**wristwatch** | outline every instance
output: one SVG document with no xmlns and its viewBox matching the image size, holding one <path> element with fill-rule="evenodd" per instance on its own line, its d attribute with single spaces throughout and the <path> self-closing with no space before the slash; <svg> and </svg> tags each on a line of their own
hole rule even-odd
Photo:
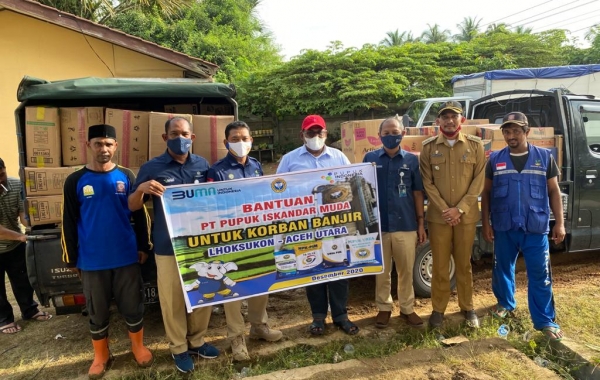
<svg viewBox="0 0 600 380">
<path fill-rule="evenodd" d="M 465 213 L 464 210 L 463 210 L 460 208 L 456 207 L 459 212 L 461 215 Z"/>
</svg>

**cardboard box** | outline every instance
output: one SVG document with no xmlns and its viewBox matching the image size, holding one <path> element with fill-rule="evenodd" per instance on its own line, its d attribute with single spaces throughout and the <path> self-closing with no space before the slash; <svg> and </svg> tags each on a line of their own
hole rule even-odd
<svg viewBox="0 0 600 380">
<path fill-rule="evenodd" d="M 483 125 L 478 126 L 478 136 L 485 140 L 504 140 L 504 135 L 503 137 L 502 131 L 499 124 L 489 124 Z"/>
<path fill-rule="evenodd" d="M 51 195 L 53 196 L 27 197 L 27 203 L 30 225 L 33 226 L 47 224 L 62 223 L 62 211 L 63 195 Z"/>
<path fill-rule="evenodd" d="M 104 124 L 104 109 L 101 107 L 78 107 L 72 108 L 63 107 L 59 109 L 61 124 L 60 122 L 62 149 L 62 161 L 64 166 L 70 166 L 85 165 L 88 161 L 88 155 L 92 156 L 86 145 L 88 134 L 88 128 L 93 125 Z"/>
<path fill-rule="evenodd" d="M 546 148 L 550 148 L 555 146 L 555 140 L 553 136 L 552 138 L 540 139 L 528 139 L 527 141 L 533 145 L 540 147 Z"/>
<path fill-rule="evenodd" d="M 164 108 L 165 113 L 170 113 L 191 114 L 199 114 L 199 108 L 197 104 L 174 104 L 172 105 L 165 105 Z"/>
<path fill-rule="evenodd" d="M 139 167 L 148 160 L 149 138 L 149 112 L 112 109 L 108 108 L 106 111 L 106 123 L 115 127 L 117 135 L 118 148 L 112 161 L 124 167 Z M 163 152 L 165 148 L 163 138 L 159 136 L 163 146 Z M 161 136 L 164 132 L 164 123 L 163 123 Z"/>
<path fill-rule="evenodd" d="M 365 154 L 378 149 L 382 147 L 382 143 L 378 136 L 379 126 L 384 119 L 377 119 L 373 120 L 352 121 L 341 123 L 342 137 L 342 152 L 347 156 L 351 163 L 361 163 Z"/>
<path fill-rule="evenodd" d="M 491 122 L 487 119 L 468 119 L 462 124 L 465 125 L 479 125 L 488 124 Z"/>
<path fill-rule="evenodd" d="M 63 194 L 63 190 L 64 182 L 68 175 L 82 168 L 82 166 L 73 167 L 49 168 L 24 168 L 25 176 L 25 184 L 26 196 L 30 197 L 35 196 L 58 195 Z"/>
<path fill-rule="evenodd" d="M 198 115 L 193 115 L 192 118 L 196 137 L 193 143 L 193 150 L 194 154 L 201 156 L 209 161 L 211 165 L 220 159 L 225 157 L 227 153 L 223 141 L 225 138 L 225 127 L 230 123 L 234 121 L 234 116 Z"/>
<path fill-rule="evenodd" d="M 479 132 L 479 127 L 474 125 L 462 125 L 461 128 L 461 132 L 465 134 L 476 136 L 478 136 Z"/>
<path fill-rule="evenodd" d="M 539 139 L 545 139 L 554 138 L 554 128 L 552 127 L 531 127 L 530 130 L 528 137 L 528 140 Z"/>
<path fill-rule="evenodd" d="M 401 142 L 401 147 L 405 150 L 413 153 L 422 151 L 423 141 L 424 141 L 432 136 L 425 136 L 405 135 Z"/>
<path fill-rule="evenodd" d="M 148 159 L 151 159 L 164 153 L 166 149 L 166 144 L 162 137 L 165 132 L 165 122 L 175 117 L 181 117 L 186 119 L 192 123 L 192 115 L 188 114 L 165 113 L 151 112 L 150 111 L 149 118 L 148 152 Z M 141 165 L 131 165 L 134 166 L 142 166 Z"/>
<path fill-rule="evenodd" d="M 25 113 L 26 123 L 25 141 L 26 149 L 26 166 L 31 167 L 61 167 L 61 151 L 60 122 L 58 108 L 44 107 L 26 107 Z"/>
<path fill-rule="evenodd" d="M 231 104 L 200 104 L 200 115 L 233 115 L 233 108 Z"/>
<path fill-rule="evenodd" d="M 563 160 L 563 147 L 564 137 L 561 135 L 556 135 L 555 137 L 554 135 L 555 141 L 555 146 L 557 149 L 557 156 L 556 158 L 558 167 L 562 170 Z"/>
<path fill-rule="evenodd" d="M 407 135 L 412 135 L 434 136 L 438 135 L 439 131 L 439 126 L 431 126 L 427 127 L 409 127 L 405 128 L 406 134 Z"/>
</svg>

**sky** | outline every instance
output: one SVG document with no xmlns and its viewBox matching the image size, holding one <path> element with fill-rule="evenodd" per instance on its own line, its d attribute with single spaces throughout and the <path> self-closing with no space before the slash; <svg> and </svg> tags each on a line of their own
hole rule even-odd
<svg viewBox="0 0 600 380">
<path fill-rule="evenodd" d="M 302 49 L 311 49 L 324 50 L 333 41 L 340 40 L 344 47 L 360 47 L 367 43 L 377 44 L 386 37 L 387 32 L 396 30 L 412 32 L 413 36 L 419 36 L 430 25 L 438 24 L 441 28 L 450 30 L 453 35 L 458 33 L 457 25 L 466 17 L 476 17 L 482 20 L 483 31 L 490 23 L 506 23 L 514 27 L 520 25 L 533 28 L 533 33 L 555 28 L 563 28 L 571 31 L 570 37 L 578 38 L 580 46 L 590 46 L 584 40 L 584 36 L 591 26 L 600 21 L 600 0 L 505 0 L 496 2 L 463 0 L 425 0 L 417 1 L 395 0 L 372 0 L 364 2 L 348 0 L 262 0 L 257 9 L 257 15 L 273 35 L 283 54 L 288 59 L 299 54 Z"/>
</svg>

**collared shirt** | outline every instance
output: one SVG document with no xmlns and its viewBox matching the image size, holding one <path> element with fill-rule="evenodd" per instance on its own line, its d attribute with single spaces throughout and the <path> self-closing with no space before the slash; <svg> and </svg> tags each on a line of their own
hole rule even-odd
<svg viewBox="0 0 600 380">
<path fill-rule="evenodd" d="M 174 160 L 167 151 L 163 154 L 150 160 L 141 166 L 136 182 L 133 187 L 132 192 L 134 192 L 141 183 L 151 180 L 155 180 L 165 186 L 170 186 L 184 184 L 202 183 L 206 181 L 206 175 L 209 168 L 208 161 L 202 157 L 193 154 L 189 154 L 186 162 L 182 164 Z M 152 196 L 155 222 L 152 231 L 155 253 L 161 255 L 174 255 L 173 249 L 169 235 L 162 204 L 160 197 Z M 149 199 L 145 195 L 144 200 Z"/>
<path fill-rule="evenodd" d="M 418 226 L 414 201 L 413 191 L 423 191 L 423 185 L 419 169 L 418 158 L 413 154 L 401 149 L 395 156 L 390 157 L 383 148 L 365 154 L 363 162 L 372 162 L 376 164 L 377 176 L 377 185 L 382 232 L 411 231 L 416 231 Z M 399 196 L 403 189 L 405 196 Z"/>
<path fill-rule="evenodd" d="M 461 223 L 474 223 L 481 219 L 478 204 L 478 197 L 483 189 L 485 173 L 485 154 L 483 144 L 478 137 L 467 135 L 460 132 L 453 146 L 450 146 L 445 136 L 441 133 L 424 141 L 422 151 L 420 155 L 420 171 L 428 200 L 426 218 L 427 222 L 445 223 L 442 213 L 446 208 L 458 207 L 465 212 L 461 217 Z"/>
<path fill-rule="evenodd" d="M 324 151 L 317 157 L 316 157 L 309 153 L 304 145 L 284 155 L 281 160 L 276 172 L 279 173 L 295 172 L 296 171 L 316 169 L 349 165 L 351 164 L 347 157 L 339 150 L 337 149 L 325 146 Z"/>
<path fill-rule="evenodd" d="M 13 231 L 21 233 L 21 227 L 19 220 L 20 213 L 24 212 L 23 197 L 22 188 L 20 180 L 12 177 L 8 177 L 6 186 L 8 190 L 8 193 L 2 189 L 0 195 L 0 225 Z M 8 252 L 12 250 L 22 242 L 14 240 L 0 240 L 0 254 Z"/>
<path fill-rule="evenodd" d="M 225 158 L 222 159 L 213 164 L 208 171 L 207 177 L 207 181 L 211 182 L 214 181 L 223 181 L 242 178 L 258 177 L 263 175 L 262 167 L 259 161 L 249 156 L 246 157 L 246 161 L 244 165 L 238 162 L 234 156 L 228 153 Z"/>
</svg>

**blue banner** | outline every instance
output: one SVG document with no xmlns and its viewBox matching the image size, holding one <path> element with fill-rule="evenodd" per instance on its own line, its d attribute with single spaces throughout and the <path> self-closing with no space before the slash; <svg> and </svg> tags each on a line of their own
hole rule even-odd
<svg viewBox="0 0 600 380">
<path fill-rule="evenodd" d="M 188 309 L 227 302 L 273 292 L 344 278 L 381 273 L 383 269 L 376 184 L 376 170 L 372 164 L 358 164 L 348 166 L 226 181 L 167 187 L 162 202 L 183 286 Z"/>
</svg>

